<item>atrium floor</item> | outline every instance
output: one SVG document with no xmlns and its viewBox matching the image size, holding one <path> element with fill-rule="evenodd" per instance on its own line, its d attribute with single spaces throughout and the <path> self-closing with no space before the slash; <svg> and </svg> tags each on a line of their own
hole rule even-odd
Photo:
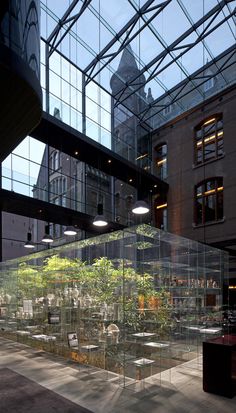
<svg viewBox="0 0 236 413">
<path fill-rule="evenodd" d="M 207 393 L 202 390 L 202 378 L 201 359 L 196 359 L 173 368 L 163 374 L 161 380 L 159 375 L 149 377 L 123 387 L 122 379 L 114 374 L 66 360 L 58 356 L 52 355 L 0 337 L 0 369 L 7 368 L 18 373 L 73 402 L 90 410 L 95 413 L 142 413 L 146 411 L 152 413 L 235 413 L 236 397 L 230 399 Z M 1 404 L 1 393 L 0 395 L 0 406 Z"/>
</svg>

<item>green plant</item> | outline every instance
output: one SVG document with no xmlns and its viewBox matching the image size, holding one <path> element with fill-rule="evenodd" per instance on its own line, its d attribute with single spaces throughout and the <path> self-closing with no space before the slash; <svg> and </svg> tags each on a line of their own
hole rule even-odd
<svg viewBox="0 0 236 413">
<path fill-rule="evenodd" d="M 26 298 L 32 298 L 33 293 L 41 289 L 45 288 L 46 284 L 46 282 L 44 278 L 39 270 L 23 262 L 19 264 L 19 267 L 17 273 L 17 286 L 18 294 L 23 296 L 21 297 Z"/>
</svg>

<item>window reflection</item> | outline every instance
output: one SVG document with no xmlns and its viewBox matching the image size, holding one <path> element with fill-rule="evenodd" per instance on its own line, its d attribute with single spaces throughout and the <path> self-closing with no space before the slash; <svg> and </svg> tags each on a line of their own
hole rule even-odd
<svg viewBox="0 0 236 413">
<path fill-rule="evenodd" d="M 156 226 L 161 229 L 163 230 L 167 230 L 168 226 L 167 218 L 167 200 L 165 196 L 162 196 L 158 195 L 154 203 L 155 212 L 155 216 Z"/>
</svg>

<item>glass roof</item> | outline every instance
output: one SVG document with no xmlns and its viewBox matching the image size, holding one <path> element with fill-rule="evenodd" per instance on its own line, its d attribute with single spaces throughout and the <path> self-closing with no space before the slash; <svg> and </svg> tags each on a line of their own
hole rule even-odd
<svg viewBox="0 0 236 413">
<path fill-rule="evenodd" d="M 219 89 L 223 89 L 235 81 L 236 64 L 235 51 L 236 28 L 235 0 L 168 0 L 164 1 L 150 0 L 65 0 L 61 1 L 43 0 L 41 4 L 41 37 L 49 44 L 49 56 L 58 51 L 81 70 L 85 75 L 87 84 L 94 81 L 125 106 L 128 96 L 137 95 L 148 104 L 148 112 L 144 105 L 136 115 L 143 120 L 148 120 L 158 114 L 164 119 L 163 110 L 169 105 L 175 104 L 178 113 L 187 109 L 190 104 L 186 96 L 192 93 L 191 100 L 198 104 L 205 96 L 206 88 L 203 84 L 220 75 Z M 125 49 L 130 55 L 130 62 L 135 60 L 136 70 L 132 71 L 117 71 Z M 118 93 L 111 89 L 111 78 L 115 72 L 121 84 Z M 144 85 L 145 94 L 140 93 Z M 148 92 L 151 99 L 147 100 Z M 151 115 L 149 108 L 153 108 Z"/>
</svg>

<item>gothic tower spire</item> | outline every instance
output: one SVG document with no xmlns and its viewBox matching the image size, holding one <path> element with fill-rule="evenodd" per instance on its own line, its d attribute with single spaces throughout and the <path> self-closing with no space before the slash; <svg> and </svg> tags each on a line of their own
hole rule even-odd
<svg viewBox="0 0 236 413">
<path fill-rule="evenodd" d="M 119 98 L 122 94 L 122 100 L 124 99 L 125 106 L 129 108 L 135 112 L 142 107 L 146 100 L 146 94 L 144 90 L 145 82 L 145 76 L 142 74 L 140 74 L 140 69 L 138 68 L 137 61 L 129 43 L 124 49 L 121 56 L 117 71 L 113 74 L 111 78 L 110 83 L 113 97 L 114 95 L 119 101 Z M 133 85 L 131 85 L 132 89 L 126 87 L 127 83 L 132 82 L 133 78 L 135 81 Z M 137 88 L 137 94 L 133 94 L 129 97 L 130 93 Z"/>
</svg>

